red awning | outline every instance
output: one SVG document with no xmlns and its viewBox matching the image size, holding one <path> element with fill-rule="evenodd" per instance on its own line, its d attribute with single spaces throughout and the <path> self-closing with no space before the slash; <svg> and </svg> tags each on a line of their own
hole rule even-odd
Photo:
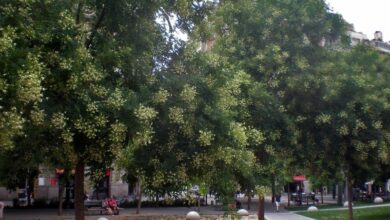
<svg viewBox="0 0 390 220">
<path fill-rule="evenodd" d="M 293 176 L 293 180 L 296 181 L 305 181 L 306 180 L 304 175 L 299 175 L 297 176 Z"/>
</svg>

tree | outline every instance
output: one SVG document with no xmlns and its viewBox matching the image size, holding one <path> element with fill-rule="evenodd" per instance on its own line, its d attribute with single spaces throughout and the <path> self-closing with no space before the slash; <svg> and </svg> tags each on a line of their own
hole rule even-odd
<svg viewBox="0 0 390 220">
<path fill-rule="evenodd" d="M 45 120 L 42 106 L 43 100 L 43 94 L 45 90 L 42 84 L 44 77 L 45 66 L 40 60 L 41 53 L 40 49 L 36 44 L 35 39 L 47 40 L 47 35 L 43 34 L 41 23 L 35 23 L 33 20 L 37 18 L 39 13 L 30 14 L 28 9 L 32 3 L 28 1 L 2 1 L 0 4 L 0 12 L 2 16 L 0 23 L 1 30 L 0 39 L 0 88 L 1 92 L 0 105 L 0 143 L 2 162 L 2 182 L 10 189 L 14 189 L 20 187 L 20 183 L 27 181 L 26 187 L 30 186 L 30 190 L 27 190 L 28 201 L 30 205 L 30 195 L 33 180 L 38 173 L 38 165 L 44 161 L 37 152 L 41 152 L 45 149 L 39 145 L 43 143 L 40 136 L 41 128 Z"/>
<path fill-rule="evenodd" d="M 388 79 L 388 70 L 386 66 L 388 62 L 388 56 L 380 54 L 375 50 L 365 46 L 358 46 L 348 51 L 340 53 L 337 59 L 341 62 L 336 62 L 328 70 L 328 74 L 324 78 L 326 86 L 326 91 L 323 101 L 325 107 L 316 119 L 317 126 L 323 129 L 327 129 L 327 135 L 323 134 L 322 141 L 325 148 L 329 148 L 339 153 L 334 160 L 340 164 L 340 168 L 347 181 L 348 190 L 349 212 L 349 219 L 353 219 L 352 204 L 352 190 L 353 184 L 359 179 L 364 178 L 368 179 L 383 171 L 379 170 L 382 163 L 387 164 L 389 148 L 388 129 L 384 122 L 388 113 L 388 96 L 387 91 L 389 86 L 384 84 Z"/>
<path fill-rule="evenodd" d="M 325 49 L 321 46 L 322 41 L 330 42 L 343 39 L 344 23 L 340 16 L 329 12 L 324 1 L 315 0 L 311 1 L 250 1 L 243 0 L 241 1 L 223 1 L 209 19 L 209 28 L 212 34 L 204 34 L 199 37 L 204 40 L 214 40 L 214 46 L 212 51 L 220 56 L 225 57 L 228 62 L 247 73 L 261 85 L 265 87 L 269 97 L 266 102 L 262 102 L 261 92 L 255 92 L 251 97 L 248 119 L 241 119 L 255 128 L 263 132 L 265 142 L 257 146 L 252 146 L 260 164 L 267 174 L 263 178 L 274 178 L 278 167 L 286 167 L 305 159 L 307 154 L 304 149 L 306 145 L 303 130 L 294 124 L 306 117 L 307 109 L 315 108 L 315 105 L 309 106 L 305 103 L 306 99 L 316 99 L 316 90 L 310 90 L 316 79 L 313 73 L 326 56 Z M 304 85 L 305 91 L 301 96 L 297 96 L 296 90 Z M 282 160 L 278 161 L 278 158 L 288 158 L 288 160 Z"/>
<path fill-rule="evenodd" d="M 208 186 L 226 203 L 232 200 L 237 187 L 235 173 L 245 173 L 249 175 L 254 157 L 250 150 L 246 149 L 247 135 L 244 126 L 234 122 L 236 115 L 236 110 L 244 106 L 234 94 L 240 93 L 240 86 L 247 83 L 244 73 L 240 73 L 236 78 L 232 79 L 236 74 L 235 70 L 225 65 L 224 61 L 218 62 L 218 58 L 211 54 L 194 52 L 194 47 L 188 47 L 183 53 L 181 59 L 164 74 L 164 78 L 159 86 L 151 86 L 157 88 L 150 97 L 143 100 L 155 100 L 147 104 L 152 107 L 140 106 L 150 114 L 138 114 L 138 124 L 143 130 L 138 137 L 133 139 L 132 143 L 127 150 L 129 156 L 123 160 L 131 162 L 128 166 L 140 176 L 145 187 L 152 190 L 170 194 L 175 192 L 182 191 L 192 184 L 200 184 Z"/>
<path fill-rule="evenodd" d="M 136 105 L 136 93 L 141 91 L 142 86 L 154 78 L 153 72 L 165 66 L 177 42 L 166 36 L 172 36 L 174 30 L 166 31 L 167 27 L 157 21 L 157 17 L 164 18 L 167 23 L 176 15 L 178 19 L 178 26 L 184 28 L 189 32 L 207 11 L 210 4 L 205 4 L 201 1 L 159 2 L 149 1 L 90 1 L 86 0 L 62 2 L 54 1 L 29 1 L 1 1 L 2 25 L 5 31 L 1 35 L 2 76 L 0 85 L 5 95 L 1 105 L 7 104 L 1 115 L 2 125 L 8 125 L 6 130 L 1 126 L 2 147 L 11 147 L 14 134 L 19 134 L 23 123 L 24 106 L 28 104 L 38 118 L 44 120 L 48 135 L 53 138 L 46 147 L 55 147 L 55 151 L 67 156 L 76 168 L 76 187 L 75 191 L 76 219 L 83 219 L 83 202 L 84 164 L 110 164 L 126 141 L 132 138 L 134 131 L 130 129 L 134 120 L 131 115 Z M 19 72 L 18 77 L 8 74 L 8 72 Z M 21 62 L 17 65 L 12 64 L 14 59 Z M 17 99 L 11 99 L 15 93 L 19 94 Z"/>
<path fill-rule="evenodd" d="M 2 16 L 0 23 L 0 109 L 0 146 L 1 156 L 5 158 L 19 157 L 25 159 L 16 167 L 9 167 L 6 169 L 20 169 L 15 172 L 15 176 L 3 179 L 3 181 L 7 181 L 6 185 L 11 188 L 15 188 L 17 184 L 13 181 L 19 182 L 18 177 L 24 176 L 23 182 L 28 173 L 20 173 L 21 170 L 27 170 L 26 162 L 30 162 L 31 169 L 36 168 L 35 159 L 37 159 L 28 148 L 28 141 L 22 141 L 28 137 L 30 141 L 34 139 L 34 135 L 28 131 L 35 126 L 42 123 L 42 110 L 40 106 L 43 97 L 42 76 L 43 65 L 39 62 L 38 53 L 36 49 L 28 45 L 18 46 L 24 43 L 19 40 L 27 38 L 38 33 L 33 27 L 22 29 L 17 28 L 24 23 L 24 17 L 27 11 L 16 11 L 16 7 L 24 7 L 23 3 L 13 4 L 15 5 L 8 4 L 8 0 L 0 2 L 0 12 Z M 5 175 L 9 175 L 9 171 L 5 171 Z M 14 149 L 20 146 L 22 149 Z"/>
</svg>

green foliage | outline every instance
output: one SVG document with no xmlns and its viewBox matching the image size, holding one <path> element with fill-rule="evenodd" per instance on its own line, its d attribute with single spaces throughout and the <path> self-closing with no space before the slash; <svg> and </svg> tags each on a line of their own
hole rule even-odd
<svg viewBox="0 0 390 220">
<path fill-rule="evenodd" d="M 332 177 L 341 178 L 345 175 L 355 178 L 375 177 L 380 169 L 389 165 L 390 119 L 389 57 L 364 46 L 349 49 L 343 45 L 345 25 L 340 15 L 332 14 L 323 0 L 254 0 L 223 1 L 216 6 L 210 1 L 195 0 L 165 1 L 141 1 L 129 0 L 107 1 L 62 1 L 2 0 L 0 4 L 0 140 L 1 173 L 9 180 L 7 185 L 14 188 L 25 175 L 28 169 L 35 170 L 41 164 L 64 167 L 70 171 L 79 160 L 91 167 L 91 178 L 97 183 L 103 176 L 103 171 L 115 161 L 117 166 L 127 170 L 126 177 L 130 183 L 141 182 L 145 192 L 151 195 L 176 195 L 195 184 L 200 185 L 202 195 L 211 189 L 225 203 L 230 202 L 238 189 L 250 194 L 255 191 L 263 197 L 276 179 L 280 184 L 290 181 L 294 172 L 303 171 L 322 182 Z M 175 37 L 177 29 L 186 32 L 192 40 L 184 42 Z M 17 161 L 18 167 L 11 173 L 5 173 L 11 160 Z M 210 45 L 207 51 L 198 50 L 199 41 Z M 325 40 L 326 46 L 319 44 Z"/>
<path fill-rule="evenodd" d="M 358 209 L 354 210 L 354 218 L 359 219 L 365 220 L 374 219 L 383 220 L 387 219 L 390 214 L 390 212 L 388 208 L 384 207 L 372 207 L 374 208 L 364 209 Z M 306 212 L 302 213 L 302 215 L 318 219 L 338 219 L 342 218 L 343 219 L 348 218 L 348 212 L 344 210 L 342 211 L 330 211 L 310 212 Z"/>
<path fill-rule="evenodd" d="M 381 81 L 386 79 L 382 78 L 390 72 L 383 67 L 384 63 L 380 60 L 384 57 L 371 49 L 364 47 L 357 47 L 340 55 L 342 57 L 338 57 L 340 64 L 331 68 L 325 82 L 328 94 L 325 94 L 325 98 L 324 102 L 326 107 L 323 111 L 328 112 L 330 125 L 326 126 L 328 141 L 324 142 L 328 147 L 335 146 L 339 147 L 339 158 L 347 176 L 353 179 L 368 178 L 373 177 L 381 170 L 378 165 L 389 163 L 384 159 L 383 153 L 387 155 L 389 145 L 386 136 L 388 132 L 388 128 L 382 126 L 384 118 L 388 111 L 385 106 L 389 99 L 382 92 L 384 88 Z"/>
<path fill-rule="evenodd" d="M 256 186 L 255 191 L 256 189 L 256 193 L 259 197 L 263 197 L 263 198 L 268 194 L 271 192 L 270 188 L 265 186 Z"/>
</svg>

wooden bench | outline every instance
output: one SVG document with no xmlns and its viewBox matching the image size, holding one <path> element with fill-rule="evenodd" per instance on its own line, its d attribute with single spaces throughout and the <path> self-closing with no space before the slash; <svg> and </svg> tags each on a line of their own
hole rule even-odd
<svg viewBox="0 0 390 220">
<path fill-rule="evenodd" d="M 106 209 L 102 206 L 102 200 L 85 200 L 84 203 L 85 210 L 85 214 L 101 214 L 106 213 Z"/>
<path fill-rule="evenodd" d="M 97 215 L 97 214 L 101 215 L 105 214 L 106 215 L 108 214 L 107 210 L 103 207 L 87 207 L 89 208 L 85 208 L 85 214 L 88 215 L 86 214 L 93 215 Z"/>
<path fill-rule="evenodd" d="M 84 200 L 85 212 L 86 216 L 87 214 L 91 215 L 96 214 L 103 215 L 103 214 L 107 215 L 109 214 L 106 208 L 104 207 L 103 206 L 103 201 L 101 200 L 86 200 L 85 202 Z M 120 209 L 122 209 L 118 207 L 117 210 L 113 210 L 113 211 L 115 215 L 119 215 Z"/>
</svg>

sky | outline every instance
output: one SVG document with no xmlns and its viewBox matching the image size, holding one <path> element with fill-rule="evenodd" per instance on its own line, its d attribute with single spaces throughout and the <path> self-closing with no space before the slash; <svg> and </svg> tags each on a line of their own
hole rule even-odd
<svg viewBox="0 0 390 220">
<path fill-rule="evenodd" d="M 383 39 L 386 43 L 390 41 L 390 0 L 326 0 L 331 9 L 335 12 L 341 14 L 346 21 L 354 25 L 355 31 L 362 32 L 367 35 L 368 39 L 374 39 L 374 31 L 381 31 L 383 34 Z"/>
</svg>

